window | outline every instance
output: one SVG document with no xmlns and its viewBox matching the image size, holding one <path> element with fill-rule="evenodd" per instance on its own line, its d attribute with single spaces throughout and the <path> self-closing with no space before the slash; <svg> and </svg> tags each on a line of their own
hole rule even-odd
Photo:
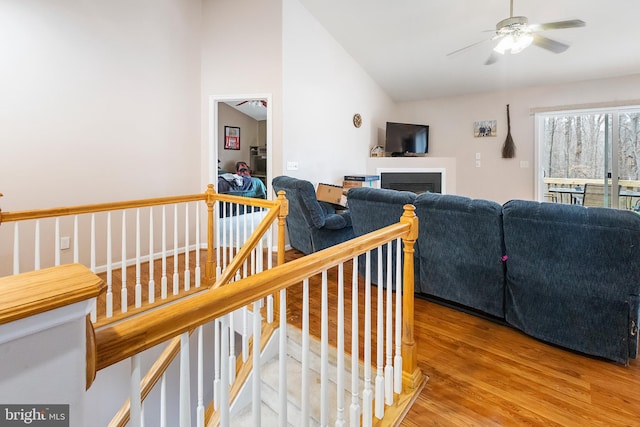
<svg viewBox="0 0 640 427">
<path fill-rule="evenodd" d="M 640 203 L 640 107 L 599 110 L 578 110 L 536 114 L 538 159 L 538 199 L 563 203 L 575 203 L 584 204 L 584 187 L 588 184 L 604 186 L 601 206 L 631 209 Z"/>
</svg>

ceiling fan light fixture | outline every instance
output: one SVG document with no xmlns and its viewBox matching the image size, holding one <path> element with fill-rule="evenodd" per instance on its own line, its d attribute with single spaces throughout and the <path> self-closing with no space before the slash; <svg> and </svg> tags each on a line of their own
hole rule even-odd
<svg viewBox="0 0 640 427">
<path fill-rule="evenodd" d="M 521 32 L 517 34 L 510 34 L 503 37 L 498 44 L 493 50 L 498 53 L 503 54 L 508 51 L 512 54 L 516 54 L 522 51 L 533 43 L 533 35 L 529 32 Z"/>
</svg>

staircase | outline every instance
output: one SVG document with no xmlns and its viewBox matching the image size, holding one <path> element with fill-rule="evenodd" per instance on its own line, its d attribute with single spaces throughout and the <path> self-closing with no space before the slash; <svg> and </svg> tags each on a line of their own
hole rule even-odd
<svg viewBox="0 0 640 427">
<path fill-rule="evenodd" d="M 288 392 L 287 425 L 294 427 L 305 425 L 302 420 L 302 399 L 300 386 L 302 382 L 302 332 L 295 327 L 287 327 L 287 372 Z M 262 400 L 260 417 L 263 426 L 278 425 L 278 390 L 279 360 L 278 355 L 271 347 L 277 351 L 277 333 L 262 354 L 263 359 L 261 389 Z M 309 375 L 308 379 L 310 400 L 308 426 L 321 426 L 320 402 L 321 366 L 321 350 L 319 341 L 311 339 L 309 345 Z M 337 352 L 335 348 L 329 348 L 328 389 L 328 419 L 329 425 L 336 425 L 337 403 Z M 231 426 L 253 426 L 253 415 L 250 401 L 251 389 L 251 382 L 247 381 L 248 387 L 242 391 L 236 402 L 244 402 L 241 408 L 232 405 Z M 351 379 L 351 358 L 345 354 L 345 390 L 342 408 L 344 412 L 344 423 L 349 424 L 349 409 L 352 400 Z M 357 400 L 362 404 L 361 395 Z M 360 377 L 364 376 L 362 368 Z M 359 387 L 362 388 L 362 380 Z"/>
</svg>

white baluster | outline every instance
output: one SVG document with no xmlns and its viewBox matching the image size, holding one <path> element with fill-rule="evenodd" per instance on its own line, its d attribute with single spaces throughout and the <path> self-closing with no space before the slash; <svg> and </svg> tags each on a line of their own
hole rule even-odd
<svg viewBox="0 0 640 427">
<path fill-rule="evenodd" d="M 90 235 L 91 233 L 90 241 L 91 239 L 90 246 L 91 246 L 90 251 L 90 269 L 95 275 L 96 271 L 96 244 L 95 221 L 95 214 L 91 214 L 91 223 L 90 228 L 91 226 Z"/>
<path fill-rule="evenodd" d="M 191 284 L 190 276 L 189 253 L 190 248 L 189 247 L 189 204 L 185 202 L 185 257 L 184 262 L 185 266 L 184 277 L 184 290 L 189 292 Z"/>
<path fill-rule="evenodd" d="M 140 208 L 136 208 L 136 274 L 135 297 L 135 308 L 141 307 L 142 303 L 142 296 L 141 273 L 141 244 L 140 215 Z"/>
<path fill-rule="evenodd" d="M 377 250 L 377 301 L 376 324 L 377 328 L 376 335 L 376 351 L 377 349 L 376 360 L 375 397 L 375 415 L 378 419 L 382 419 L 384 415 L 384 362 L 384 311 L 383 304 L 384 296 L 383 292 L 384 284 L 384 279 L 382 271 L 383 261 L 382 253 L 384 248 L 381 245 Z"/>
<path fill-rule="evenodd" d="M 392 405 L 394 400 L 393 389 L 393 367 L 392 363 L 393 359 L 393 313 L 392 306 L 393 302 L 392 293 L 393 288 L 392 277 L 392 262 L 393 248 L 391 243 L 387 243 L 386 272 L 386 324 L 385 329 L 386 335 L 385 339 L 386 349 L 386 362 L 384 374 L 385 403 L 388 405 Z"/>
<path fill-rule="evenodd" d="M 220 350 L 221 354 L 220 361 L 220 398 L 220 425 L 223 427 L 229 426 L 229 405 L 230 407 L 229 396 L 228 364 L 229 344 L 229 330 L 228 315 L 221 317 L 221 329 Z"/>
<path fill-rule="evenodd" d="M 279 414 L 279 423 L 280 427 L 287 427 L 287 410 L 288 406 L 287 389 L 287 360 L 288 356 L 287 349 L 287 298 L 286 289 L 282 289 L 280 292 L 280 320 L 279 355 L 279 369 L 280 373 L 279 382 L 279 388 L 280 408 L 278 412 Z"/>
<path fill-rule="evenodd" d="M 230 313 L 229 318 L 229 324 L 230 332 L 229 334 L 230 338 L 229 345 L 229 385 L 232 385 L 235 380 L 236 374 L 236 365 L 235 342 L 235 313 Z"/>
<path fill-rule="evenodd" d="M 76 214 L 74 217 L 74 240 L 73 244 L 74 248 L 74 256 L 73 254 L 74 263 L 79 263 L 79 238 L 78 221 L 78 217 Z"/>
<path fill-rule="evenodd" d="M 214 396 L 214 410 L 219 410 L 220 406 L 221 384 L 221 338 L 221 332 L 220 330 L 221 322 L 218 318 L 214 322 L 214 380 L 213 384 Z"/>
<path fill-rule="evenodd" d="M 260 349 L 261 337 L 261 324 L 262 320 L 260 312 L 260 305 L 257 301 L 253 303 L 253 335 L 254 339 L 253 364 L 252 399 L 252 406 L 253 426 L 261 426 L 261 379 Z"/>
<path fill-rule="evenodd" d="M 153 211 L 153 207 L 149 207 L 149 257 L 148 272 L 149 276 L 148 289 L 148 302 L 151 304 L 155 302 L 155 291 L 154 268 L 154 228 Z"/>
<path fill-rule="evenodd" d="M 167 427 L 167 396 L 166 373 L 162 374 L 161 381 L 160 414 L 160 419 L 161 427 Z"/>
<path fill-rule="evenodd" d="M 305 427 L 309 426 L 310 419 L 309 370 L 309 296 L 309 279 L 303 279 L 303 286 L 302 339 L 302 346 L 301 363 L 302 367 L 301 376 L 301 418 L 302 426 Z"/>
<path fill-rule="evenodd" d="M 197 334 L 198 344 L 197 351 L 198 363 L 197 367 L 198 371 L 197 378 L 198 383 L 197 398 L 197 427 L 204 427 L 204 418 L 205 414 L 204 399 L 204 347 L 203 326 L 199 326 L 197 329 Z"/>
<path fill-rule="evenodd" d="M 107 282 L 106 305 L 106 317 L 108 318 L 112 317 L 113 313 L 113 302 L 112 279 L 112 271 L 113 267 L 112 256 L 112 226 L 111 213 L 110 210 L 107 214 Z"/>
<path fill-rule="evenodd" d="M 242 328 L 242 358 L 243 362 L 247 362 L 249 355 L 249 344 L 248 321 L 248 317 L 249 311 L 247 305 L 242 308 L 242 317 L 243 321 Z"/>
<path fill-rule="evenodd" d="M 366 269 L 365 278 L 365 288 L 364 343 L 364 384 L 362 410 L 362 419 L 364 427 L 370 427 L 372 424 L 372 408 L 373 394 L 371 380 L 371 271 L 371 252 L 367 251 L 365 259 L 365 265 Z"/>
<path fill-rule="evenodd" d="M 359 277 L 358 268 L 358 257 L 353 257 L 352 284 L 352 335 L 351 358 L 352 362 L 351 373 L 351 382 L 352 380 L 351 392 L 352 396 L 350 408 L 350 426 L 355 427 L 359 426 L 360 416 L 359 387 L 359 308 L 358 301 L 359 297 L 358 284 Z"/>
<path fill-rule="evenodd" d="M 40 220 L 36 220 L 35 227 L 35 245 L 34 243 L 35 248 L 34 259 L 34 270 L 39 270 L 40 268 Z"/>
<path fill-rule="evenodd" d="M 195 285 L 197 288 L 201 286 L 201 278 L 200 255 L 200 234 L 201 230 L 200 217 L 200 205 L 196 203 L 195 216 L 196 214 L 195 222 L 196 220 L 195 229 L 195 239 L 196 243 L 195 256 L 195 270 L 194 275 L 195 281 Z"/>
<path fill-rule="evenodd" d="M 190 391 L 190 363 L 189 340 L 189 333 L 187 332 L 181 334 L 180 368 L 180 407 L 179 411 L 180 415 L 180 427 L 191 427 L 191 414 Z"/>
<path fill-rule="evenodd" d="M 54 265 L 59 267 L 60 263 L 60 249 L 61 251 L 60 244 L 60 222 L 59 217 L 55 217 L 54 236 Z"/>
<path fill-rule="evenodd" d="M 167 250 L 166 222 L 166 207 L 164 204 L 162 207 L 162 266 L 161 289 L 161 298 L 166 300 L 168 289 L 167 266 Z"/>
<path fill-rule="evenodd" d="M 402 258 L 402 241 L 399 237 L 396 242 L 396 278 L 395 282 L 396 296 L 395 345 L 394 370 L 394 391 L 398 394 L 402 393 L 402 355 L 401 351 L 402 337 L 402 295 L 403 291 L 402 282 L 402 273 L 403 269 Z"/>
<path fill-rule="evenodd" d="M 179 276 L 178 249 L 178 205 L 174 203 L 174 235 L 173 258 L 173 295 L 178 295 L 179 291 Z"/>
<path fill-rule="evenodd" d="M 121 312 L 124 313 L 128 311 L 128 305 L 127 284 L 126 286 L 127 279 L 126 275 L 127 269 L 126 246 L 127 239 L 126 238 L 126 212 L 127 211 L 123 210 L 122 215 L 122 221 L 121 232 L 122 236 L 121 247 Z"/>
<path fill-rule="evenodd" d="M 336 387 L 337 391 L 336 414 L 336 418 L 335 427 L 342 427 L 346 425 L 344 414 L 345 382 L 344 376 L 345 366 L 344 359 L 345 355 L 344 348 L 344 267 L 342 262 L 338 266 L 338 284 L 337 329 L 337 376 Z"/>
<path fill-rule="evenodd" d="M 221 222 L 219 217 L 221 212 L 222 206 L 219 202 L 215 202 L 214 207 L 214 222 L 215 226 L 214 228 L 216 236 L 215 235 L 216 259 L 216 278 L 220 276 L 222 270 L 221 255 L 221 235 L 220 224 Z"/>
<path fill-rule="evenodd" d="M 90 268 L 95 275 L 96 271 L 96 244 L 95 221 L 95 214 L 91 214 L 90 247 Z M 93 304 L 91 315 L 91 320 L 96 323 L 97 317 L 97 303 L 95 298 Z"/>
<path fill-rule="evenodd" d="M 221 205 L 222 213 L 221 223 L 222 221 L 222 231 L 221 229 L 222 237 L 221 248 L 218 249 L 222 251 L 222 269 L 226 268 L 227 262 L 227 227 L 230 220 L 228 216 L 229 208 L 229 203 L 225 203 Z"/>
<path fill-rule="evenodd" d="M 327 272 L 325 269 L 322 273 L 321 317 L 321 393 L 320 400 L 321 404 L 320 423 L 323 427 L 328 425 L 328 293 Z"/>
<path fill-rule="evenodd" d="M 19 223 L 15 221 L 14 226 L 14 234 L 13 257 L 13 274 L 16 275 L 20 273 L 20 256 Z"/>
<path fill-rule="evenodd" d="M 141 413 L 141 391 L 140 387 L 141 383 L 141 377 L 140 354 L 133 355 L 130 360 L 131 366 L 130 391 L 130 425 L 135 426 L 142 426 Z"/>
</svg>

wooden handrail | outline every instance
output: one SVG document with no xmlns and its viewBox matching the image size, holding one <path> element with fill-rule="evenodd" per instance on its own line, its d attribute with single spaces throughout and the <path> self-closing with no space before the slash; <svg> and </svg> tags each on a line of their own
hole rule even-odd
<svg viewBox="0 0 640 427">
<path fill-rule="evenodd" d="M 61 207 L 45 209 L 14 212 L 3 212 L 1 219 L 4 222 L 18 221 L 83 214 L 136 208 L 196 201 L 205 200 L 205 195 L 201 193 L 192 195 L 174 196 L 126 201 L 82 205 L 70 207 Z"/>
<path fill-rule="evenodd" d="M 413 226 L 410 221 L 389 226 L 367 235 L 356 238 L 330 248 L 278 266 L 235 282 L 233 286 L 223 286 L 142 315 L 136 318 L 102 328 L 96 331 L 97 355 L 97 370 L 102 369 L 157 345 L 183 333 L 236 310 L 250 303 L 300 282 L 304 279 L 368 251 L 394 239 L 409 234 Z"/>
<path fill-rule="evenodd" d="M 101 279 L 84 266 L 77 264 L 67 264 L 61 266 L 53 267 L 0 278 L 0 324 L 3 324 L 29 317 L 51 310 L 96 297 L 103 291 L 106 285 Z"/>
</svg>

